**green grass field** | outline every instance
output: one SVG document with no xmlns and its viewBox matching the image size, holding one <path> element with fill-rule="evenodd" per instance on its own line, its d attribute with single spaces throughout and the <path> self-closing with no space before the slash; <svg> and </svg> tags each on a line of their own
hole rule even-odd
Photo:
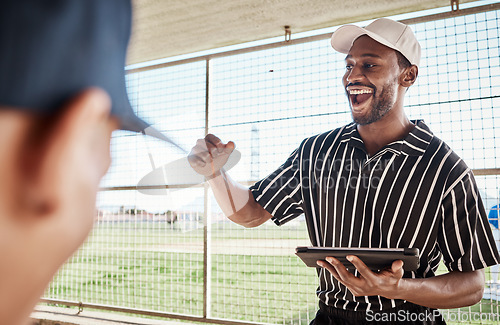
<svg viewBox="0 0 500 325">
<path fill-rule="evenodd" d="M 88 241 L 64 267 L 47 290 L 45 297 L 49 298 L 175 313 L 198 316 L 203 316 L 204 296 L 204 278 L 203 229 L 181 231 L 171 225 L 156 223 L 104 223 L 97 225 Z M 305 267 L 295 255 L 293 248 L 299 243 L 307 243 L 307 232 L 304 225 L 277 228 L 272 225 L 264 225 L 256 229 L 245 229 L 228 223 L 212 225 L 209 265 L 210 280 L 208 297 L 210 317 L 276 324 L 308 324 L 316 312 L 317 304 L 315 293 L 317 277 L 314 269 Z M 449 320 L 464 320 L 464 314 L 483 313 L 498 313 L 498 301 L 485 301 L 468 309 L 446 311 Z M 493 324 L 485 321 L 476 324 Z M 448 322 L 452 324 L 464 322 Z"/>
</svg>

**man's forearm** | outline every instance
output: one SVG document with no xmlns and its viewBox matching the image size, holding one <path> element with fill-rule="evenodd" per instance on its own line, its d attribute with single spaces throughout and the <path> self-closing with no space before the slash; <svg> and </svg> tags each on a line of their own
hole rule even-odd
<svg viewBox="0 0 500 325">
<path fill-rule="evenodd" d="M 401 279 L 400 287 L 396 298 L 403 299 L 419 305 L 434 308 L 443 308 L 443 309 L 464 307 L 472 305 L 480 301 L 482 297 L 484 289 L 484 270 L 475 270 L 477 271 L 463 272 L 456 271 L 430 278 L 420 279 Z"/>
<path fill-rule="evenodd" d="M 254 199 L 249 189 L 236 182 L 226 173 L 223 170 L 219 175 L 209 180 L 209 183 L 216 199 L 224 214 L 232 221 L 246 227 L 255 227 L 263 223 L 271 218 L 271 215 L 260 206 Z"/>
</svg>

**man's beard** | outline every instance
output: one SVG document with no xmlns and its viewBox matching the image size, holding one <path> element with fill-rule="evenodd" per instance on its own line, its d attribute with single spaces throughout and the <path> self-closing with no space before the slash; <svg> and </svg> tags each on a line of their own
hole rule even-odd
<svg viewBox="0 0 500 325">
<path fill-rule="evenodd" d="M 390 87 L 394 87 L 392 83 L 386 83 L 383 87 L 379 96 L 377 97 L 374 96 L 372 100 L 370 112 L 366 115 L 362 116 L 355 116 L 352 114 L 353 121 L 359 125 L 367 125 L 375 122 L 379 120 L 389 112 L 392 108 L 395 102 L 395 91 Z M 374 95 L 376 92 L 376 88 L 374 88 Z"/>
</svg>

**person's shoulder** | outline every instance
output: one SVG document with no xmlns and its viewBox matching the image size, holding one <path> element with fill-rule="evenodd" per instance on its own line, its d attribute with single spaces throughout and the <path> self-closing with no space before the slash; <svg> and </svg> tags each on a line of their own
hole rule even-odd
<svg viewBox="0 0 500 325">
<path fill-rule="evenodd" d="M 348 137 L 353 125 L 349 124 L 341 127 L 317 134 L 304 139 L 301 143 L 298 149 L 298 153 L 302 156 L 306 156 L 312 154 L 316 155 L 327 152 L 330 148 L 334 147 L 340 143 L 347 135 Z"/>
<path fill-rule="evenodd" d="M 420 132 L 427 138 L 428 144 L 424 155 L 431 157 L 435 160 L 445 158 L 447 163 L 455 164 L 459 164 L 466 168 L 467 166 L 461 157 L 443 140 L 439 136 L 435 135 L 425 123 L 424 121 L 418 121 L 418 127 Z"/>
<path fill-rule="evenodd" d="M 462 179 L 471 173 L 471 169 L 463 159 L 443 140 L 437 136 L 433 135 L 425 155 L 434 162 L 435 170 L 439 170 L 442 175 L 446 177 L 448 186 L 451 185 Z"/>
<path fill-rule="evenodd" d="M 446 161 L 449 163 L 461 165 L 463 168 L 468 168 L 465 162 L 446 142 L 437 136 L 433 136 L 429 146 L 432 149 L 429 154 L 432 154 L 439 158 L 440 157 L 447 157 Z"/>
<path fill-rule="evenodd" d="M 326 145 L 330 145 L 335 142 L 347 136 L 348 137 L 356 128 L 355 123 L 351 123 L 322 133 L 320 133 L 304 139 L 301 144 L 301 147 L 313 147 L 318 145 L 322 147 L 326 144 Z"/>
</svg>

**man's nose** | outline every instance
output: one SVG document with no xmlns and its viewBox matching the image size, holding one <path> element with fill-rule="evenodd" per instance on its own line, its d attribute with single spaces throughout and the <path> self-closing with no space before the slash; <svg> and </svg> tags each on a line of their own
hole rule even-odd
<svg viewBox="0 0 500 325">
<path fill-rule="evenodd" d="M 346 80 L 350 83 L 354 83 L 357 81 L 361 80 L 364 76 L 364 75 L 359 67 L 355 66 L 352 66 L 350 70 L 347 71 L 346 76 Z"/>
</svg>

